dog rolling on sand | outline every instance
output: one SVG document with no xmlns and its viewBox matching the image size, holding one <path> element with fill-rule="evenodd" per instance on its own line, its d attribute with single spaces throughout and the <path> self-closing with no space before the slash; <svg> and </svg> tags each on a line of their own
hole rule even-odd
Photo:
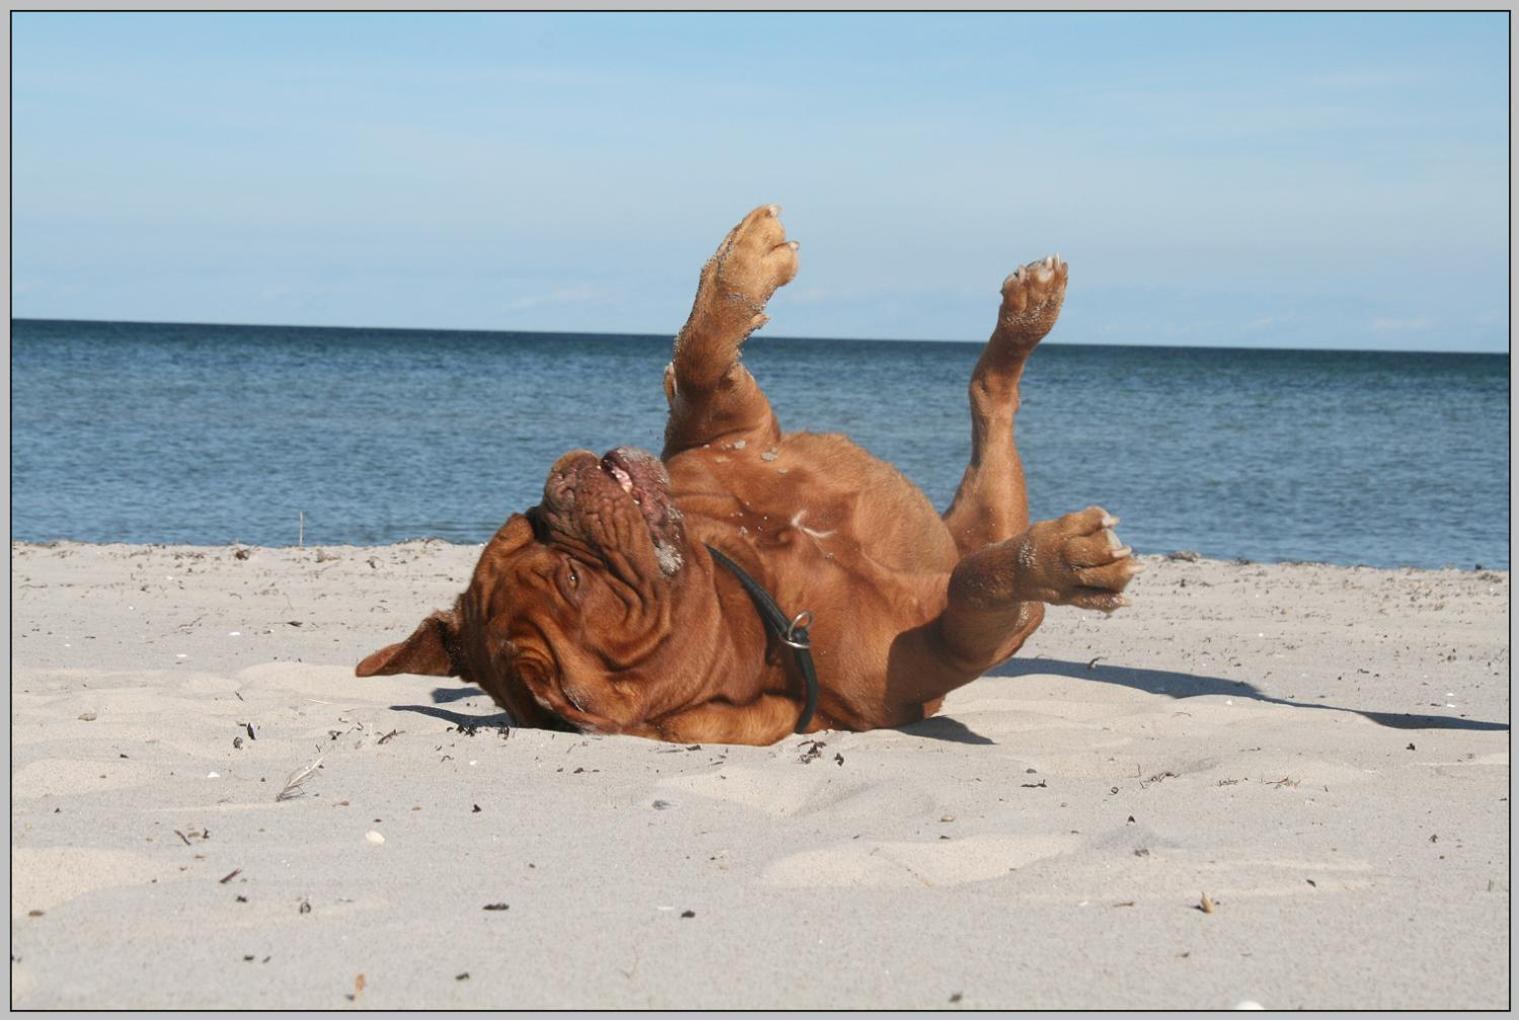
<svg viewBox="0 0 1519 1020">
<path fill-rule="evenodd" d="M 915 484 L 841 435 L 783 432 L 766 396 L 739 358 L 742 345 L 766 321 L 765 304 L 798 271 L 797 243 L 787 240 L 776 207 L 766 205 L 742 219 L 703 268 L 692 313 L 678 336 L 663 384 L 670 409 L 661 457 L 636 449 L 567 453 L 551 466 L 540 505 L 511 516 L 486 545 L 467 588 L 451 609 L 429 615 L 408 638 L 364 658 L 357 675 L 408 673 L 459 677 L 482 687 L 518 725 L 628 734 L 679 742 L 772 743 L 793 732 L 897 726 L 933 715 L 945 695 L 1013 655 L 1040 623 L 1047 604 L 1113 611 L 1139 566 L 1111 529 L 1117 522 L 1098 506 L 1032 525 L 1013 430 L 1025 360 L 1056 322 L 1067 284 L 1067 265 L 1056 256 L 1025 265 L 1004 281 L 997 324 L 969 380 L 972 453 L 952 505 L 941 517 Z"/>
</svg>

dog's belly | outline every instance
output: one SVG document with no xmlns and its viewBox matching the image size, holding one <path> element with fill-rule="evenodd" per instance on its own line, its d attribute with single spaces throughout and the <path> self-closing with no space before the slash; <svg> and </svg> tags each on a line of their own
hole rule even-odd
<svg viewBox="0 0 1519 1020">
<path fill-rule="evenodd" d="M 942 611 L 948 574 L 959 557 L 947 528 L 924 494 L 895 468 L 875 458 L 842 435 L 788 434 L 771 450 L 721 443 L 685 452 L 667 462 L 676 503 L 685 516 L 689 540 L 716 546 L 735 558 L 765 586 L 787 614 L 807 610 L 813 613 L 812 641 L 823 690 L 819 715 L 829 725 L 866 728 L 885 711 L 885 675 L 892 642 L 904 631 L 924 623 Z M 778 668 L 766 674 L 763 691 L 787 691 L 783 672 Z"/>
<path fill-rule="evenodd" d="M 952 570 L 957 558 L 955 545 L 940 517 L 921 490 L 896 469 L 840 435 L 799 432 L 786 435 L 773 448 L 761 449 L 742 443 L 718 444 L 684 452 L 668 462 L 676 504 L 690 517 L 701 518 L 708 529 L 716 526 L 763 555 L 785 552 L 824 562 L 860 558 L 889 572 L 915 574 Z"/>
</svg>

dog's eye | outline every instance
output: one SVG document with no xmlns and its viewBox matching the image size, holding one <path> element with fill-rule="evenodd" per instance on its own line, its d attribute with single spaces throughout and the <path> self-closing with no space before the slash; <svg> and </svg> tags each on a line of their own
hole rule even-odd
<svg viewBox="0 0 1519 1020">
<path fill-rule="evenodd" d="M 565 600 L 574 604 L 578 604 L 580 599 L 579 589 L 580 585 L 580 578 L 573 561 L 566 558 L 554 573 L 554 581 L 560 593 Z"/>
</svg>

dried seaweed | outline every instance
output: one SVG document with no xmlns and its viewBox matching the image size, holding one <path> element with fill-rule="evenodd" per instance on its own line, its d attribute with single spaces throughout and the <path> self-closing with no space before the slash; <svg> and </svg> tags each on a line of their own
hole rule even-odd
<svg viewBox="0 0 1519 1020">
<path fill-rule="evenodd" d="M 319 757 L 310 764 L 299 768 L 288 777 L 284 786 L 274 799 L 279 802 L 295 798 L 303 795 L 302 785 L 321 765 L 323 758 Z"/>
</svg>

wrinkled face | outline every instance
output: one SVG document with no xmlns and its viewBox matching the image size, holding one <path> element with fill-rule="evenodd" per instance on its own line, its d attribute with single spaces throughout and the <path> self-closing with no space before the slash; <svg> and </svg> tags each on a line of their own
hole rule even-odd
<svg viewBox="0 0 1519 1020">
<path fill-rule="evenodd" d="M 681 582 L 687 547 L 680 512 L 672 502 L 668 475 L 658 458 L 642 450 L 618 448 L 599 458 L 586 450 L 565 454 L 550 468 L 541 505 L 511 517 L 484 549 L 468 589 L 459 597 L 455 610 L 430 616 L 407 641 L 376 652 L 359 665 L 358 674 L 411 672 L 460 676 L 483 687 L 519 724 L 549 726 L 558 723 L 593 731 L 612 731 L 633 712 L 642 676 L 651 670 L 670 625 L 674 588 Z"/>
</svg>

